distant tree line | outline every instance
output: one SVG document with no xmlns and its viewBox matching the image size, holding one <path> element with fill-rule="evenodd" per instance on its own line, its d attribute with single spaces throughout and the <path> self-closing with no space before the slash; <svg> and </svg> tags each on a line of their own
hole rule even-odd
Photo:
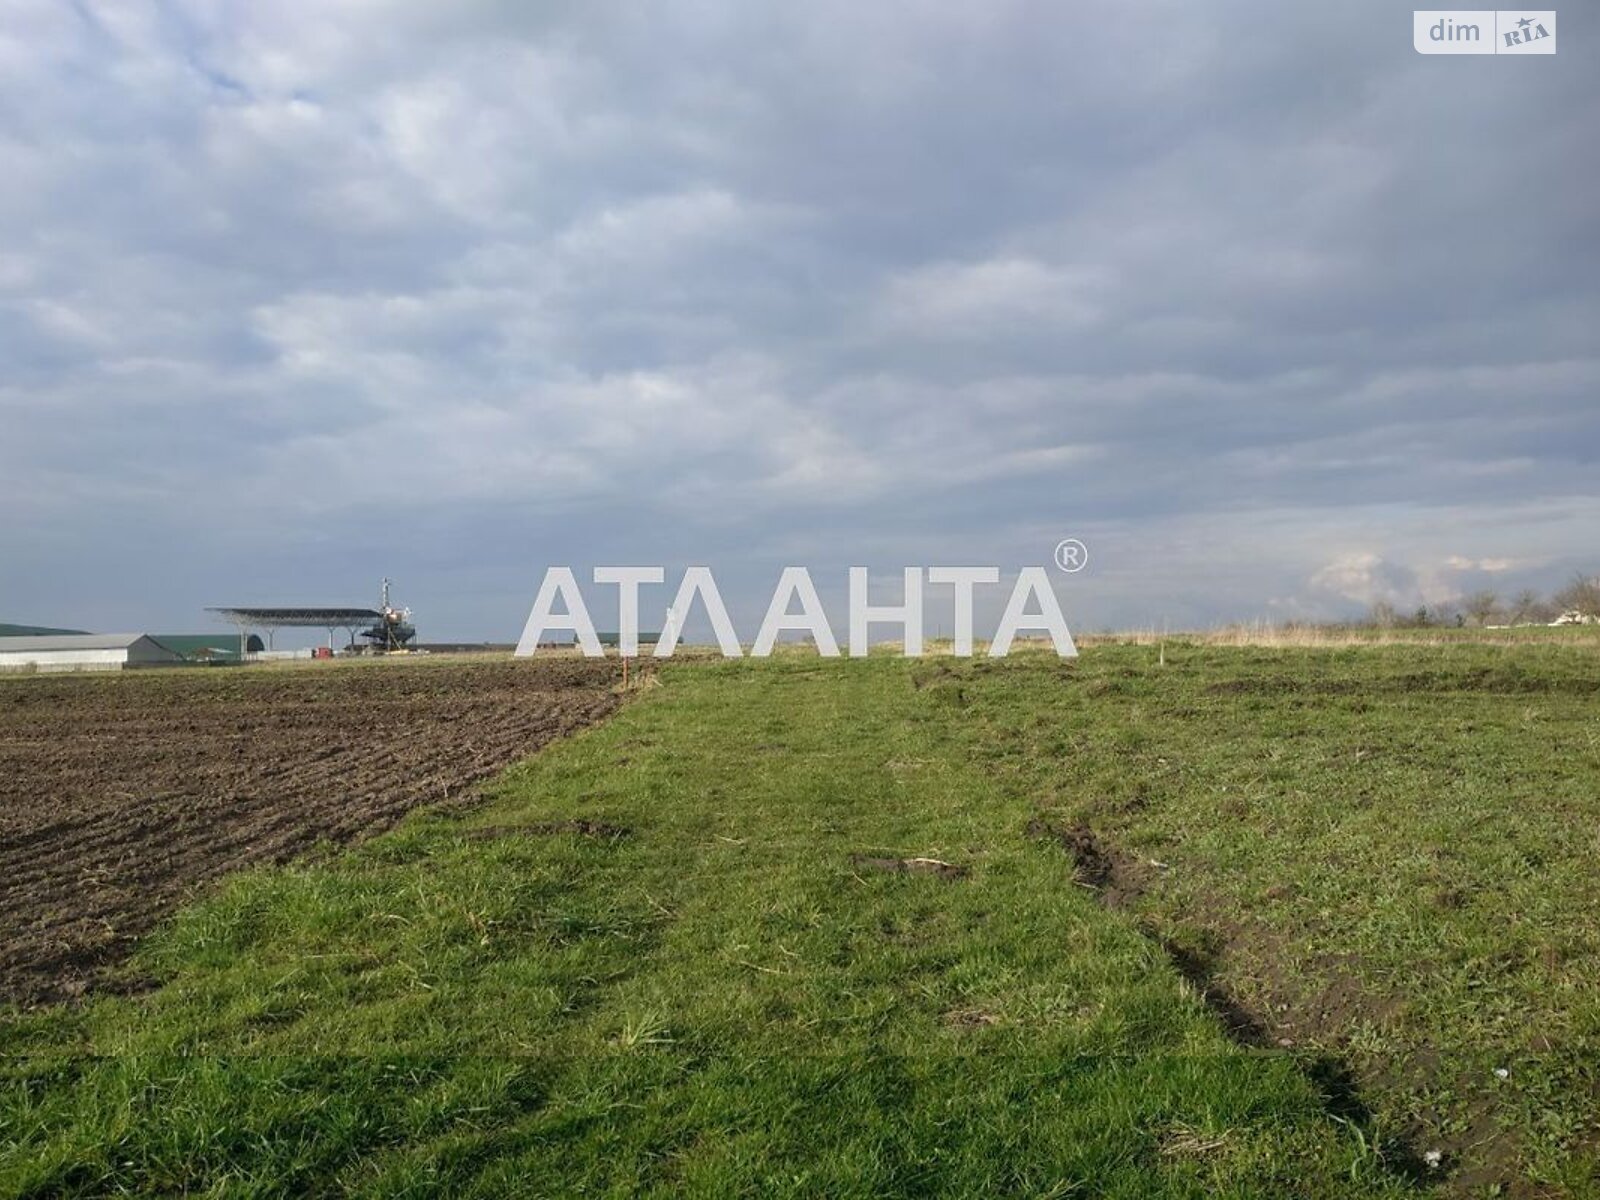
<svg viewBox="0 0 1600 1200">
<path fill-rule="evenodd" d="M 1505 597 L 1492 590 L 1480 590 L 1465 597 L 1456 604 L 1420 605 L 1413 611 L 1405 612 L 1385 600 L 1374 603 L 1369 611 L 1368 624 L 1384 628 L 1419 628 L 1439 626 L 1549 624 L 1566 614 L 1574 613 L 1589 621 L 1600 621 L 1600 576 L 1577 575 L 1564 587 L 1549 596 L 1543 596 L 1529 588 Z"/>
</svg>

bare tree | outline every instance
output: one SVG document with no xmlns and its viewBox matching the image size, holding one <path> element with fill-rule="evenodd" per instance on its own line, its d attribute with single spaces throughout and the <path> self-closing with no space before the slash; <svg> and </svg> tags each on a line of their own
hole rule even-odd
<svg viewBox="0 0 1600 1200">
<path fill-rule="evenodd" d="M 1369 613 L 1369 624 L 1379 628 L 1393 628 L 1398 622 L 1397 614 L 1393 605 L 1387 601 L 1380 600 L 1373 603 Z"/>
<path fill-rule="evenodd" d="M 1481 590 L 1467 597 L 1463 603 L 1463 611 L 1478 626 L 1485 626 L 1494 615 L 1499 605 L 1499 599 L 1496 593 L 1490 590 Z"/>
<path fill-rule="evenodd" d="M 1575 611 L 1590 617 L 1600 617 L 1600 576 L 1588 577 L 1579 574 L 1564 588 L 1555 595 L 1555 602 L 1564 611 Z"/>
</svg>

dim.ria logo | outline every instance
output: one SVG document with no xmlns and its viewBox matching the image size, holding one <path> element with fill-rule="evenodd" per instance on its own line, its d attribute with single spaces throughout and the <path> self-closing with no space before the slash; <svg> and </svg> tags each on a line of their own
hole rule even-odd
<svg viewBox="0 0 1600 1200">
<path fill-rule="evenodd" d="M 864 566 L 849 569 L 849 655 L 866 656 L 872 625 L 898 626 L 905 656 L 921 656 L 924 644 L 923 605 L 924 584 L 953 589 L 953 652 L 961 656 L 973 655 L 973 605 L 976 589 L 1000 583 L 998 567 L 905 567 L 903 598 L 899 605 L 873 605 L 868 602 L 868 571 Z M 784 567 L 749 653 L 754 657 L 769 657 L 780 634 L 788 632 L 808 634 L 822 656 L 839 656 L 840 648 L 807 568 Z M 547 569 L 515 653 L 522 657 L 534 655 L 549 632 L 571 632 L 585 656 L 597 657 L 605 653 L 573 571 L 566 566 Z M 1044 632 L 1061 657 L 1074 657 L 1078 652 L 1043 567 L 1021 569 L 987 651 L 990 657 L 1005 657 L 1020 631 Z M 691 567 L 686 571 L 666 615 L 652 653 L 657 658 L 671 657 L 680 641 L 684 620 L 699 606 L 704 610 L 723 657 L 742 657 L 744 651 L 709 567 Z M 595 567 L 593 584 L 617 587 L 617 642 L 624 657 L 639 653 L 640 587 L 665 583 L 664 567 Z"/>
</svg>

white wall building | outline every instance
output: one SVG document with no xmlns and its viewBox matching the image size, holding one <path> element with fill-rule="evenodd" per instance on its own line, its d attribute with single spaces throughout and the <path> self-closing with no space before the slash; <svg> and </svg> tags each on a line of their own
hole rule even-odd
<svg viewBox="0 0 1600 1200">
<path fill-rule="evenodd" d="M 1600 624 L 1600 617 L 1577 610 L 1570 610 L 1563 613 L 1556 619 L 1549 624 L 1554 626 Z"/>
<path fill-rule="evenodd" d="M 182 657 L 147 635 L 137 634 L 84 634 L 13 637 L 0 637 L 0 672 L 13 671 L 60 672 L 66 671 L 109 670 L 183 664 Z"/>
</svg>

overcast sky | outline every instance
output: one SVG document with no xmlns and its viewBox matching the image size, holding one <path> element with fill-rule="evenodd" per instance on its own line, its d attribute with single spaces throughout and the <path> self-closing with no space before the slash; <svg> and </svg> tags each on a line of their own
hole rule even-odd
<svg viewBox="0 0 1600 1200">
<path fill-rule="evenodd" d="M 781 565 L 809 565 L 826 597 L 841 596 L 848 565 L 1045 564 L 1064 536 L 1089 545 L 1090 569 L 1056 579 L 1070 622 L 1082 629 L 1347 614 L 1383 597 L 1406 607 L 1480 588 L 1552 587 L 1600 563 L 1600 72 L 1585 8 L 1564 9 L 1556 57 L 1419 57 L 1409 10 L 1390 3 L 658 3 L 160 3 L 0 0 L 0 620 L 108 629 L 206 630 L 208 604 L 371 602 L 388 574 L 427 638 L 515 639 L 547 564 L 712 565 L 748 640 Z"/>
</svg>

